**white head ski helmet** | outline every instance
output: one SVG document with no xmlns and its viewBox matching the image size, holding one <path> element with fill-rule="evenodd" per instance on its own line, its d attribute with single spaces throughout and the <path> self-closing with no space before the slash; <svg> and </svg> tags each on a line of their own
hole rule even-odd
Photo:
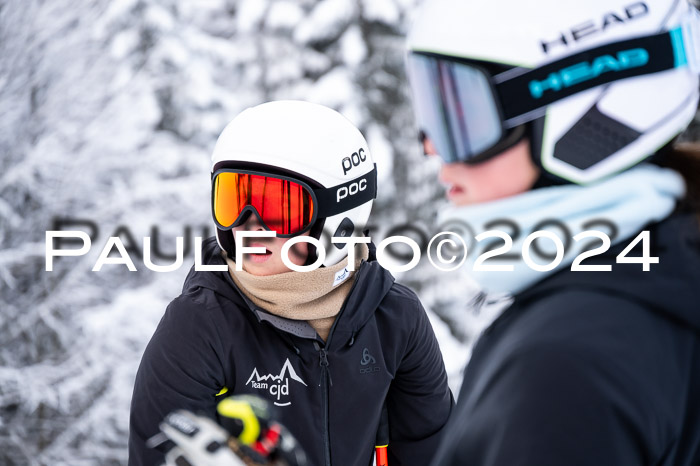
<svg viewBox="0 0 700 466">
<path fill-rule="evenodd" d="M 324 231 L 330 236 L 343 237 L 362 236 L 376 193 L 376 168 L 365 139 L 357 128 L 338 112 L 323 106 L 301 101 L 274 101 L 246 109 L 227 125 L 219 137 L 212 156 L 212 177 L 217 170 L 229 168 L 241 168 L 285 176 L 305 182 L 317 191 L 319 210 L 310 234 L 319 238 Z M 348 246 L 331 244 L 326 236 L 324 243 L 326 256 L 323 266 L 334 265 L 347 256 Z M 221 248 L 231 254 L 234 246 L 232 231 L 216 227 L 216 237 Z"/>
<path fill-rule="evenodd" d="M 639 163 L 672 140 L 692 121 L 698 106 L 698 73 L 700 69 L 700 21 L 697 9 L 684 0 L 542 0 L 534 3 L 520 1 L 432 0 L 424 2 L 409 35 L 407 63 L 418 127 L 444 160 L 477 163 L 502 151 L 522 138 L 525 123 L 529 123 L 533 160 L 547 172 L 568 181 L 582 184 L 597 181 Z"/>
</svg>

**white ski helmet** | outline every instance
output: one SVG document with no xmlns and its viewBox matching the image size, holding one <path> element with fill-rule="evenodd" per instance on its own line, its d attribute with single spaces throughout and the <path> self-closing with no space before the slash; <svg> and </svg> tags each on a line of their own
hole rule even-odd
<svg viewBox="0 0 700 466">
<path fill-rule="evenodd" d="M 687 0 L 542 0 L 534 3 L 520 1 L 430 0 L 418 11 L 408 39 L 407 67 L 417 121 L 422 138 L 429 138 L 433 148 L 446 162 L 476 163 L 497 154 L 521 140 L 525 133 L 524 123 L 528 123 L 533 160 L 547 172 L 567 181 L 582 184 L 593 182 L 631 167 L 666 145 L 692 121 L 698 106 L 698 73 L 700 69 L 700 14 Z"/>
<path fill-rule="evenodd" d="M 284 176 L 305 183 L 312 188 L 318 205 L 315 209 L 311 235 L 319 239 L 323 235 L 326 255 L 323 266 L 334 265 L 347 256 L 348 247 L 342 244 L 330 244 L 329 237 L 362 236 L 376 193 L 376 169 L 365 138 L 353 124 L 338 112 L 324 106 L 302 101 L 274 101 L 246 109 L 225 127 L 218 139 L 212 157 L 212 178 L 221 169 L 242 169 Z M 216 234 L 220 248 L 233 255 L 234 243 L 232 231 L 217 225 Z"/>
</svg>

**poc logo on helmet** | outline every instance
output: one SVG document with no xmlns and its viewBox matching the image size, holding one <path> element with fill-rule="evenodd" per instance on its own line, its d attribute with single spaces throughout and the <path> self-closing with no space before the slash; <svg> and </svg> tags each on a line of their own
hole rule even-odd
<svg viewBox="0 0 700 466">
<path fill-rule="evenodd" d="M 357 166 L 362 162 L 366 161 L 367 157 L 365 153 L 363 148 L 361 148 L 356 152 L 352 153 L 350 157 L 343 158 L 341 163 L 344 173 L 344 175 L 355 166 Z"/>
<path fill-rule="evenodd" d="M 355 195 L 359 192 L 364 191 L 367 187 L 367 180 L 368 179 L 364 178 L 360 180 L 352 183 L 348 186 L 342 186 L 338 189 L 336 193 L 337 197 L 337 202 L 339 202 L 343 199 L 349 196 Z"/>
</svg>

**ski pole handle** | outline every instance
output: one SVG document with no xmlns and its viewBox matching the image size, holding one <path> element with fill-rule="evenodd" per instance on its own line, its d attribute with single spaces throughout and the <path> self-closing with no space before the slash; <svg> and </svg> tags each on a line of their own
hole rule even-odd
<svg viewBox="0 0 700 466">
<path fill-rule="evenodd" d="M 382 445 L 384 446 L 377 446 L 375 447 L 376 455 L 376 466 L 388 466 L 388 458 L 387 445 Z"/>
<path fill-rule="evenodd" d="M 386 405 L 383 405 L 377 432 L 375 444 L 376 462 L 376 466 L 388 466 L 388 455 L 389 433 L 389 429 L 388 414 Z"/>
</svg>

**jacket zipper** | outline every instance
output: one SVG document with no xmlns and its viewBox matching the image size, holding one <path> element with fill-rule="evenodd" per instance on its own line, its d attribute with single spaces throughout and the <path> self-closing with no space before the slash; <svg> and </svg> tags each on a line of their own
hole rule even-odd
<svg viewBox="0 0 700 466">
<path fill-rule="evenodd" d="M 340 310 L 329 332 L 329 334 L 324 346 L 317 346 L 320 358 L 319 363 L 321 367 L 321 379 L 319 385 L 322 386 L 322 398 L 324 414 L 324 444 L 325 466 L 331 466 L 330 443 L 329 410 L 329 385 L 332 386 L 332 379 L 328 368 L 329 364 L 327 356 L 328 354 L 326 348 L 328 348 L 337 323 L 346 307 L 347 300 Z M 351 288 L 348 294 L 350 296 L 359 280 L 360 273 L 363 268 L 359 267 Z"/>
<path fill-rule="evenodd" d="M 329 382 L 330 376 L 328 366 L 327 352 L 325 348 L 321 347 L 319 351 L 321 371 L 321 379 L 320 384 L 322 387 L 322 394 L 324 425 L 324 444 L 325 466 L 331 466 L 330 445 L 329 420 Z"/>
</svg>

